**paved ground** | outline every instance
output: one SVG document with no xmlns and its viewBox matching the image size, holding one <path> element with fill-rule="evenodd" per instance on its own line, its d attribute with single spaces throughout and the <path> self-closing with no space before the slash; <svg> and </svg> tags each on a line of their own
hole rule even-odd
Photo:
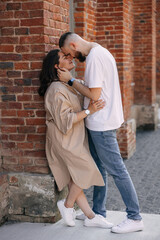
<svg viewBox="0 0 160 240">
<path fill-rule="evenodd" d="M 146 213 L 151 213 L 160 214 L 160 129 L 156 130 L 158 131 L 140 132 L 137 133 L 137 148 L 136 152 L 129 160 L 125 160 L 125 163 L 130 174 L 136 189 L 139 199 L 140 204 L 141 212 Z M 125 206 L 111 176 L 109 176 L 109 185 L 107 205 L 106 205 L 108 210 L 125 211 Z M 91 188 L 86 191 L 87 197 L 92 206 L 92 194 L 93 188 Z"/>
<path fill-rule="evenodd" d="M 145 226 L 144 231 L 132 233 L 124 234 L 117 234 L 111 233 L 109 229 L 92 228 L 88 228 L 83 226 L 83 221 L 76 221 L 76 227 L 69 227 L 65 226 L 62 220 L 54 224 L 32 223 L 19 223 L 7 225 L 3 225 L 0 229 L 0 240 L 17 240 L 21 239 L 26 240 L 160 240 L 160 215 L 146 214 L 142 214 L 143 219 Z M 109 211 L 108 216 L 111 221 L 116 224 L 122 221 L 125 217 L 125 213 L 114 211 Z"/>
</svg>

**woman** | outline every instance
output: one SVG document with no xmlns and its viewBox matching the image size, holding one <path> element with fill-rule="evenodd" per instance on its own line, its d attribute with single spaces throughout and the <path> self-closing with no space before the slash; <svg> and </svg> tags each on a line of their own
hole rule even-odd
<svg viewBox="0 0 160 240">
<path fill-rule="evenodd" d="M 59 190 L 60 191 L 68 184 L 69 192 L 67 198 L 58 202 L 57 204 L 63 219 L 68 226 L 75 226 L 75 222 L 74 203 L 77 203 L 86 216 L 84 223 L 85 226 L 97 226 L 106 228 L 106 222 L 100 216 L 95 214 L 90 207 L 84 194 L 82 189 L 86 189 L 93 185 L 104 186 L 104 182 L 100 173 L 90 154 L 87 140 L 85 136 L 85 128 L 83 119 L 87 116 L 86 111 L 81 109 L 81 97 L 72 87 L 65 83 L 59 82 L 57 75 L 57 68 L 67 68 L 70 72 L 74 67 L 72 60 L 66 56 L 59 50 L 56 49 L 49 52 L 43 62 L 42 70 L 40 76 L 40 82 L 39 95 L 45 97 L 46 121 L 47 128 L 46 137 L 46 153 L 50 168 L 53 174 Z M 103 108 L 104 104 L 101 100 L 90 104 L 88 108 L 91 114 Z"/>
</svg>

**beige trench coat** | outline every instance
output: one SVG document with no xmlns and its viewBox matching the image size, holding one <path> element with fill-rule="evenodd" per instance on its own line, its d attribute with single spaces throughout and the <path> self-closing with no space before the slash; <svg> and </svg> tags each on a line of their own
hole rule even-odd
<svg viewBox="0 0 160 240">
<path fill-rule="evenodd" d="M 95 163 L 90 154 L 89 150 L 88 143 L 85 132 L 84 119 L 76 123 L 76 112 L 80 112 L 82 110 L 80 102 L 80 95 L 71 87 L 66 84 L 59 82 L 53 82 L 47 90 L 45 97 L 46 121 L 47 128 L 46 137 L 46 153 L 50 168 L 52 172 L 57 184 L 60 191 L 68 184 L 71 178 L 81 189 L 86 189 L 93 185 L 104 186 L 104 182 L 100 173 Z"/>
</svg>

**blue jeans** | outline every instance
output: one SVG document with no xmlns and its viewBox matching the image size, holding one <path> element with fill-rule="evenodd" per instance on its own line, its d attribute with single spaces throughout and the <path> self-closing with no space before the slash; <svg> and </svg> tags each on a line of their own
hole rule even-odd
<svg viewBox="0 0 160 240">
<path fill-rule="evenodd" d="M 99 214 L 106 217 L 106 207 L 105 207 L 107 196 L 107 173 L 112 176 L 117 187 L 126 206 L 127 217 L 134 220 L 138 220 L 142 219 L 139 213 L 139 204 L 136 192 L 134 186 L 127 170 L 125 166 L 119 150 L 119 148 L 116 136 L 116 130 L 102 131 L 93 131 L 88 129 L 88 138 L 90 150 L 91 154 L 97 165 L 103 177 L 105 183 L 105 187 L 98 186 L 94 186 L 93 197 L 93 211 L 97 214 Z"/>
</svg>

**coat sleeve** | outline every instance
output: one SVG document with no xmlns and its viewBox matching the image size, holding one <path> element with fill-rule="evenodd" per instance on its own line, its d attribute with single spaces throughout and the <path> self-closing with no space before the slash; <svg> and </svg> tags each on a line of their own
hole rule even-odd
<svg viewBox="0 0 160 240">
<path fill-rule="evenodd" d="M 52 116 L 55 123 L 58 128 L 63 134 L 67 134 L 69 130 L 73 127 L 73 124 L 77 122 L 77 115 L 73 110 L 71 103 L 64 94 L 60 92 L 56 92 L 54 95 L 54 97 L 50 98 L 50 105 L 49 110 L 50 108 L 50 113 Z"/>
</svg>

